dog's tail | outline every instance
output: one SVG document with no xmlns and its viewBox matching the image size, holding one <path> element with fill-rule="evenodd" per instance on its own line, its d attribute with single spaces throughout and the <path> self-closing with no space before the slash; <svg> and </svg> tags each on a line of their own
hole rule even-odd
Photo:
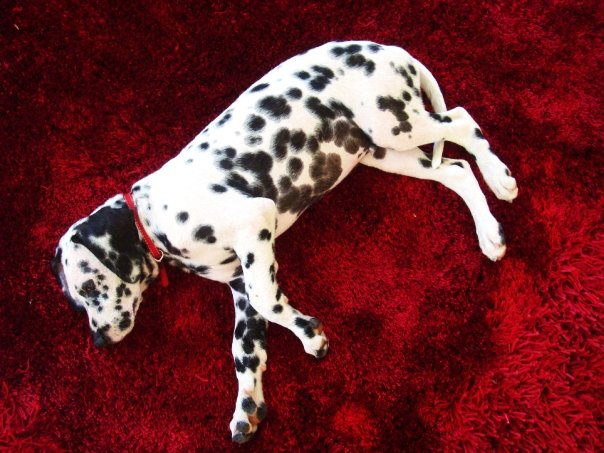
<svg viewBox="0 0 604 453">
<path fill-rule="evenodd" d="M 432 105 L 432 107 L 435 113 L 442 113 L 447 111 L 443 95 L 436 80 L 429 70 L 422 64 L 418 61 L 415 62 L 419 69 L 420 81 L 420 85 L 426 94 Z M 441 165 L 444 146 L 444 142 L 443 140 L 435 142 L 433 147 L 432 168 L 436 168 Z"/>
</svg>

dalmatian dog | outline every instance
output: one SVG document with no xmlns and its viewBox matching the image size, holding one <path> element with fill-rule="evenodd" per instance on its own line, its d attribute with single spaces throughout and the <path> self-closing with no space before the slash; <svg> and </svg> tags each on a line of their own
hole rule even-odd
<svg viewBox="0 0 604 453">
<path fill-rule="evenodd" d="M 463 146 L 475 160 L 486 182 L 500 200 L 512 201 L 517 195 L 517 185 L 506 165 L 494 154 L 477 123 L 462 107 L 447 110 L 436 80 L 426 68 L 401 48 L 362 41 L 328 43 L 285 61 L 256 82 L 176 156 L 157 171 L 136 182 L 130 190 L 135 209 L 129 209 L 123 194 L 114 196 L 88 216 L 75 223 L 60 240 L 52 265 L 65 295 L 75 309 L 86 312 L 96 347 L 119 342 L 131 331 L 146 288 L 160 275 L 160 263 L 153 258 L 144 236 L 161 251 L 166 261 L 199 275 L 230 285 L 236 313 L 232 350 L 239 387 L 234 415 L 230 425 L 233 440 L 240 443 L 249 440 L 266 414 L 261 377 L 266 368 L 266 330 L 269 321 L 280 325 L 297 335 L 305 351 L 318 358 L 325 356 L 329 345 L 320 320 L 295 309 L 278 285 L 275 239 L 289 228 L 308 207 L 336 186 L 359 163 L 388 172 L 439 182 L 460 195 L 474 218 L 480 249 L 490 260 L 499 260 L 507 250 L 502 228 L 492 214 L 467 161 L 441 157 L 444 140 Z M 430 158 L 417 146 L 434 143 L 434 152 Z M 420 89 L 429 97 L 434 113 L 424 108 Z"/>
</svg>

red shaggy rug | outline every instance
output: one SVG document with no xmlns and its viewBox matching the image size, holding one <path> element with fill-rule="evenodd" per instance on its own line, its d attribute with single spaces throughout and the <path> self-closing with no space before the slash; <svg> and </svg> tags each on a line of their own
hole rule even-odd
<svg viewBox="0 0 604 453">
<path fill-rule="evenodd" d="M 17 2 L 6 3 L 1 16 L 0 75 L 2 198 L 0 340 L 0 451 L 353 451 L 603 451 L 604 395 L 604 286 L 602 68 L 601 4 L 597 1 L 509 2 L 507 6 L 476 2 L 379 2 L 258 2 L 195 1 Z M 328 40 L 365 39 L 404 47 L 435 73 L 450 107 L 463 106 L 477 119 L 494 149 L 518 179 L 520 196 L 512 205 L 496 200 L 483 183 L 492 211 L 505 228 L 509 247 L 503 262 L 492 263 L 480 253 L 471 216 L 459 196 L 439 185 L 359 167 L 276 242 L 281 284 L 294 305 L 324 321 L 332 349 L 322 362 L 306 355 L 292 333 L 273 325 L 269 330 L 265 392 L 269 412 L 256 437 L 244 446 L 232 445 L 228 428 L 238 388 L 230 351 L 234 312 L 228 287 L 171 269 L 169 289 L 149 289 L 133 332 L 121 343 L 103 350 L 93 347 L 84 317 L 69 310 L 49 269 L 56 241 L 72 223 L 170 158 L 261 75 L 288 57 Z M 448 144 L 444 155 L 464 157 L 460 149 Z"/>
</svg>

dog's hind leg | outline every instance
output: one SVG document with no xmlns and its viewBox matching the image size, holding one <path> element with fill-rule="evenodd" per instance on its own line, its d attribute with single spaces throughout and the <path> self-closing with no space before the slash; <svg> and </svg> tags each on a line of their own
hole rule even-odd
<svg viewBox="0 0 604 453">
<path fill-rule="evenodd" d="M 250 305 L 240 280 L 234 279 L 230 285 L 235 305 L 235 326 L 232 345 L 232 351 L 236 366 L 237 377 L 239 385 L 236 406 L 230 426 L 233 441 L 240 443 L 248 441 L 257 430 L 257 425 L 265 418 L 266 410 L 262 387 L 262 375 L 266 368 L 267 355 L 266 350 L 266 339 L 267 321 Z"/>
<path fill-rule="evenodd" d="M 461 197 L 468 207 L 473 217 L 475 224 L 480 246 L 484 254 L 493 261 L 501 259 L 505 253 L 506 249 L 505 240 L 501 226 L 490 212 L 486 199 L 468 163 L 464 160 L 450 159 L 445 158 L 439 168 L 432 168 L 430 159 L 419 147 L 404 152 L 386 150 L 376 154 L 372 153 L 366 155 L 360 163 L 388 172 L 423 179 L 437 181 L 454 191 Z"/>
<path fill-rule="evenodd" d="M 240 213 L 241 222 L 238 226 L 234 249 L 242 264 L 243 275 L 240 280 L 241 290 L 245 292 L 252 307 L 266 319 L 289 329 L 300 339 L 306 352 L 318 358 L 322 358 L 326 354 L 329 344 L 323 332 L 323 325 L 318 319 L 303 314 L 290 305 L 287 298 L 279 286 L 277 280 L 277 265 L 274 252 L 274 244 L 276 236 L 276 225 L 277 209 L 273 201 L 265 198 L 254 198 L 248 200 L 245 206 L 241 207 Z"/>
<path fill-rule="evenodd" d="M 474 157 L 481 172 L 487 184 L 499 199 L 510 201 L 516 198 L 518 191 L 517 185 L 509 170 L 491 150 L 488 142 L 483 135 L 478 125 L 465 109 L 458 107 L 443 113 L 430 113 L 424 110 L 418 110 L 400 100 L 389 97 L 378 96 L 376 100 L 377 110 L 373 111 L 373 115 L 363 118 L 359 124 L 362 129 L 367 132 L 372 141 L 380 147 L 397 151 L 402 151 L 415 147 L 445 140 L 455 143 L 463 147 Z"/>
</svg>

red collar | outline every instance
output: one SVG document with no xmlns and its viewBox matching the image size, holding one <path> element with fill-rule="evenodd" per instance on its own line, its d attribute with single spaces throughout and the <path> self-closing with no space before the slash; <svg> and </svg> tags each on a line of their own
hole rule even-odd
<svg viewBox="0 0 604 453">
<path fill-rule="evenodd" d="M 168 277 L 164 266 L 161 265 L 164 255 L 162 251 L 156 246 L 151 238 L 146 231 L 142 223 L 138 214 L 137 209 L 130 191 L 123 194 L 124 198 L 134 217 L 136 227 L 144 241 L 150 253 L 156 262 L 158 262 L 159 270 L 160 283 L 162 287 L 166 287 L 168 284 Z"/>
</svg>

